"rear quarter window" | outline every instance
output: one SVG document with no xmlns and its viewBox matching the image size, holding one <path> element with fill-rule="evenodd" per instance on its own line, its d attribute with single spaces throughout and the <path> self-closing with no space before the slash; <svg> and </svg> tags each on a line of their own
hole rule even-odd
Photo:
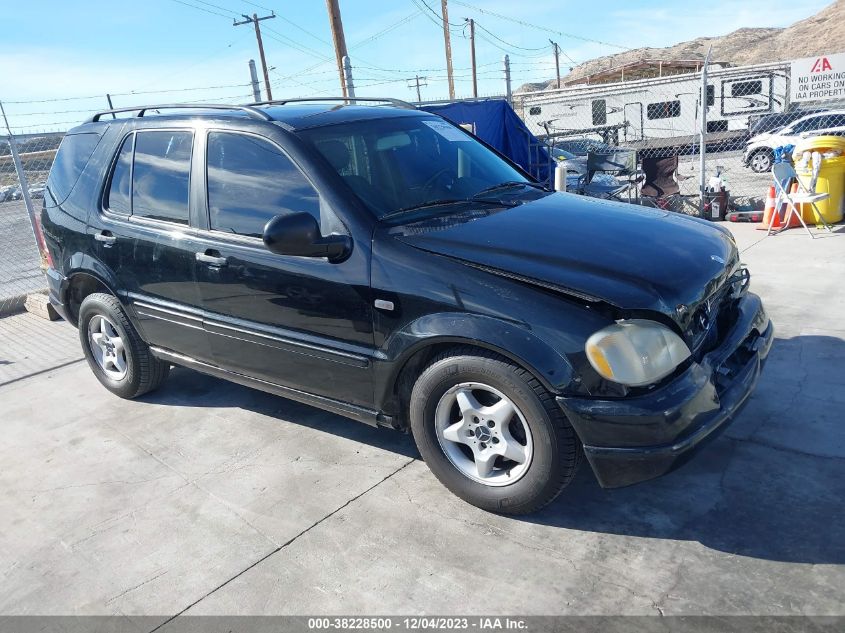
<svg viewBox="0 0 845 633">
<path fill-rule="evenodd" d="M 47 187 L 50 194 L 44 198 L 49 202 L 54 200 L 57 205 L 65 201 L 72 191 L 85 167 L 90 159 L 100 140 L 100 135 L 95 133 L 80 133 L 78 134 L 69 134 L 64 137 L 59 147 L 48 178 Z"/>
</svg>

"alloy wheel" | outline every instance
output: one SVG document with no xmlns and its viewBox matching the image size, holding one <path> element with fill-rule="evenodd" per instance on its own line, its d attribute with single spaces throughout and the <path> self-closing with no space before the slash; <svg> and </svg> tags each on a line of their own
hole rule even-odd
<svg viewBox="0 0 845 633">
<path fill-rule="evenodd" d="M 451 388 L 440 398 L 435 411 L 436 434 L 441 447 L 449 460 L 461 473 L 473 480 L 489 486 L 504 486 L 518 481 L 529 469 L 533 453 L 533 444 L 531 432 L 523 414 L 511 399 L 493 387 L 480 383 L 461 383 Z"/>
<path fill-rule="evenodd" d="M 771 165 L 771 157 L 765 152 L 759 152 L 752 156 L 750 162 L 752 170 L 757 173 L 762 173 L 768 171 Z"/>
<path fill-rule="evenodd" d="M 96 315 L 88 322 L 88 336 L 90 349 L 95 360 L 102 371 L 111 379 L 117 381 L 122 380 L 126 375 L 128 366 L 124 341 L 113 323 L 103 315 Z"/>
</svg>

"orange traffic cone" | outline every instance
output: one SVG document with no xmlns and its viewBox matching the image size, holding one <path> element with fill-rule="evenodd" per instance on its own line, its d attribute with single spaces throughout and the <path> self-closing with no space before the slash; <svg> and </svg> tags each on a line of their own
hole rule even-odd
<svg viewBox="0 0 845 633">
<path fill-rule="evenodd" d="M 804 213 L 804 204 L 795 204 L 796 209 L 790 218 L 789 225 L 785 228 L 801 227 L 801 222 L 798 216 Z M 790 193 L 797 193 L 799 188 L 797 183 L 793 183 L 790 190 Z M 784 221 L 789 207 L 788 203 L 784 203 Z"/>
<path fill-rule="evenodd" d="M 775 211 L 775 205 L 776 199 L 774 186 L 770 186 L 768 192 L 765 204 L 762 222 L 755 227 L 759 230 L 768 230 L 773 214 L 775 215 L 772 229 L 776 229 L 780 228 L 781 224 L 779 216 Z"/>
</svg>

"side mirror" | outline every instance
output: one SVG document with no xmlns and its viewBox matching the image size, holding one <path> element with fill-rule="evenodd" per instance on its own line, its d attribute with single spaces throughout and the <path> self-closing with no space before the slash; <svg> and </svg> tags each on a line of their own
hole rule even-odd
<svg viewBox="0 0 845 633">
<path fill-rule="evenodd" d="M 346 235 L 332 235 L 323 237 L 316 219 L 309 213 L 300 212 L 290 214 L 274 216 L 265 226 L 263 236 L 264 245 L 272 252 L 283 255 L 307 257 L 326 257 L 332 262 L 339 262 L 348 257 L 352 247 L 352 240 Z"/>
</svg>

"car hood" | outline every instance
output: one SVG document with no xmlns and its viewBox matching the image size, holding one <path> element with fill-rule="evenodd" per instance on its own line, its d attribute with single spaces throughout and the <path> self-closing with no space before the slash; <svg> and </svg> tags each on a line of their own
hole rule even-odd
<svg viewBox="0 0 845 633">
<path fill-rule="evenodd" d="M 624 310 L 656 310 L 682 325 L 685 310 L 677 308 L 683 304 L 691 309 L 721 286 L 738 264 L 738 253 L 730 233 L 706 221 L 668 212 L 562 193 L 557 193 L 496 212 L 461 215 L 453 219 L 396 227 L 391 231 L 397 239 L 419 249 L 451 257 L 492 272 L 532 282 L 589 300 L 603 301 Z"/>
</svg>

